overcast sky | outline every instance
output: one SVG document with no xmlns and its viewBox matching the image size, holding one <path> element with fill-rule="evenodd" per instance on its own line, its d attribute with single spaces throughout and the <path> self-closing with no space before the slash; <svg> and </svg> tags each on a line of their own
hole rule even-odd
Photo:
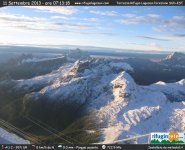
<svg viewBox="0 0 185 150">
<path fill-rule="evenodd" d="M 28 45 L 26 44 L 39 45 L 71 45 L 92 46 L 116 48 L 127 49 L 155 51 L 185 51 L 185 7 L 122 7 L 117 7 L 10 7 L 0 8 L 0 45 L 5 44 Z"/>
</svg>

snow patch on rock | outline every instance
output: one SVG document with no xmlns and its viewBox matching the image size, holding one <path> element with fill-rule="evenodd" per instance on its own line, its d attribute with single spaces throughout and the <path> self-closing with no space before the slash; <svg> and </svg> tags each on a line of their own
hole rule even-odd
<svg viewBox="0 0 185 150">
<path fill-rule="evenodd" d="M 5 130 L 1 128 L 0 129 L 0 143 L 3 144 L 30 144 L 30 142 L 21 138 L 16 135 Z"/>
</svg>

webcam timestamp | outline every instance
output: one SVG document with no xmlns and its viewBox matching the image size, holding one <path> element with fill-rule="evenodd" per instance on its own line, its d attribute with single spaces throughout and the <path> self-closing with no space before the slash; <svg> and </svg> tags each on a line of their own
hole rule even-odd
<svg viewBox="0 0 185 150">
<path fill-rule="evenodd" d="M 69 6 L 71 4 L 70 1 L 63 1 L 57 0 L 59 1 L 44 1 L 46 2 L 38 1 L 31 1 L 31 5 L 34 6 L 40 6 L 38 5 L 42 6 L 40 5 L 49 6 Z"/>
<path fill-rule="evenodd" d="M 67 1 L 56 0 L 52 1 L 46 1 L 48 0 L 43 1 L 39 0 L 25 1 L 15 1 L 11 0 L 13 1 L 8 1 L 4 0 L 3 3 L 4 6 L 69 6 L 71 4 L 69 0 Z"/>
</svg>

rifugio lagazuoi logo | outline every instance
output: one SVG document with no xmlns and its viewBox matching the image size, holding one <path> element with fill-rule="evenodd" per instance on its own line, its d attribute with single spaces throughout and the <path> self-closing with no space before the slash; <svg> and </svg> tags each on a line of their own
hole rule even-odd
<svg viewBox="0 0 185 150">
<path fill-rule="evenodd" d="M 156 133 L 151 133 L 151 137 L 149 138 L 151 138 L 150 143 L 153 144 L 161 144 L 159 143 L 164 144 L 169 144 L 167 143 L 171 144 L 169 143 L 176 144 L 185 144 L 185 133 L 173 132 L 165 133 L 167 132 L 154 132 Z"/>
</svg>

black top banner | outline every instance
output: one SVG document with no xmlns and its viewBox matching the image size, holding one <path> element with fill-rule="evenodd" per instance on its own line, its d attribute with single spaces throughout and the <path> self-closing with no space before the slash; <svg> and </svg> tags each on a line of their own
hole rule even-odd
<svg viewBox="0 0 185 150">
<path fill-rule="evenodd" d="M 0 4 L 1 8 L 3 6 L 185 6 L 185 0 L 0 0 Z"/>
</svg>

